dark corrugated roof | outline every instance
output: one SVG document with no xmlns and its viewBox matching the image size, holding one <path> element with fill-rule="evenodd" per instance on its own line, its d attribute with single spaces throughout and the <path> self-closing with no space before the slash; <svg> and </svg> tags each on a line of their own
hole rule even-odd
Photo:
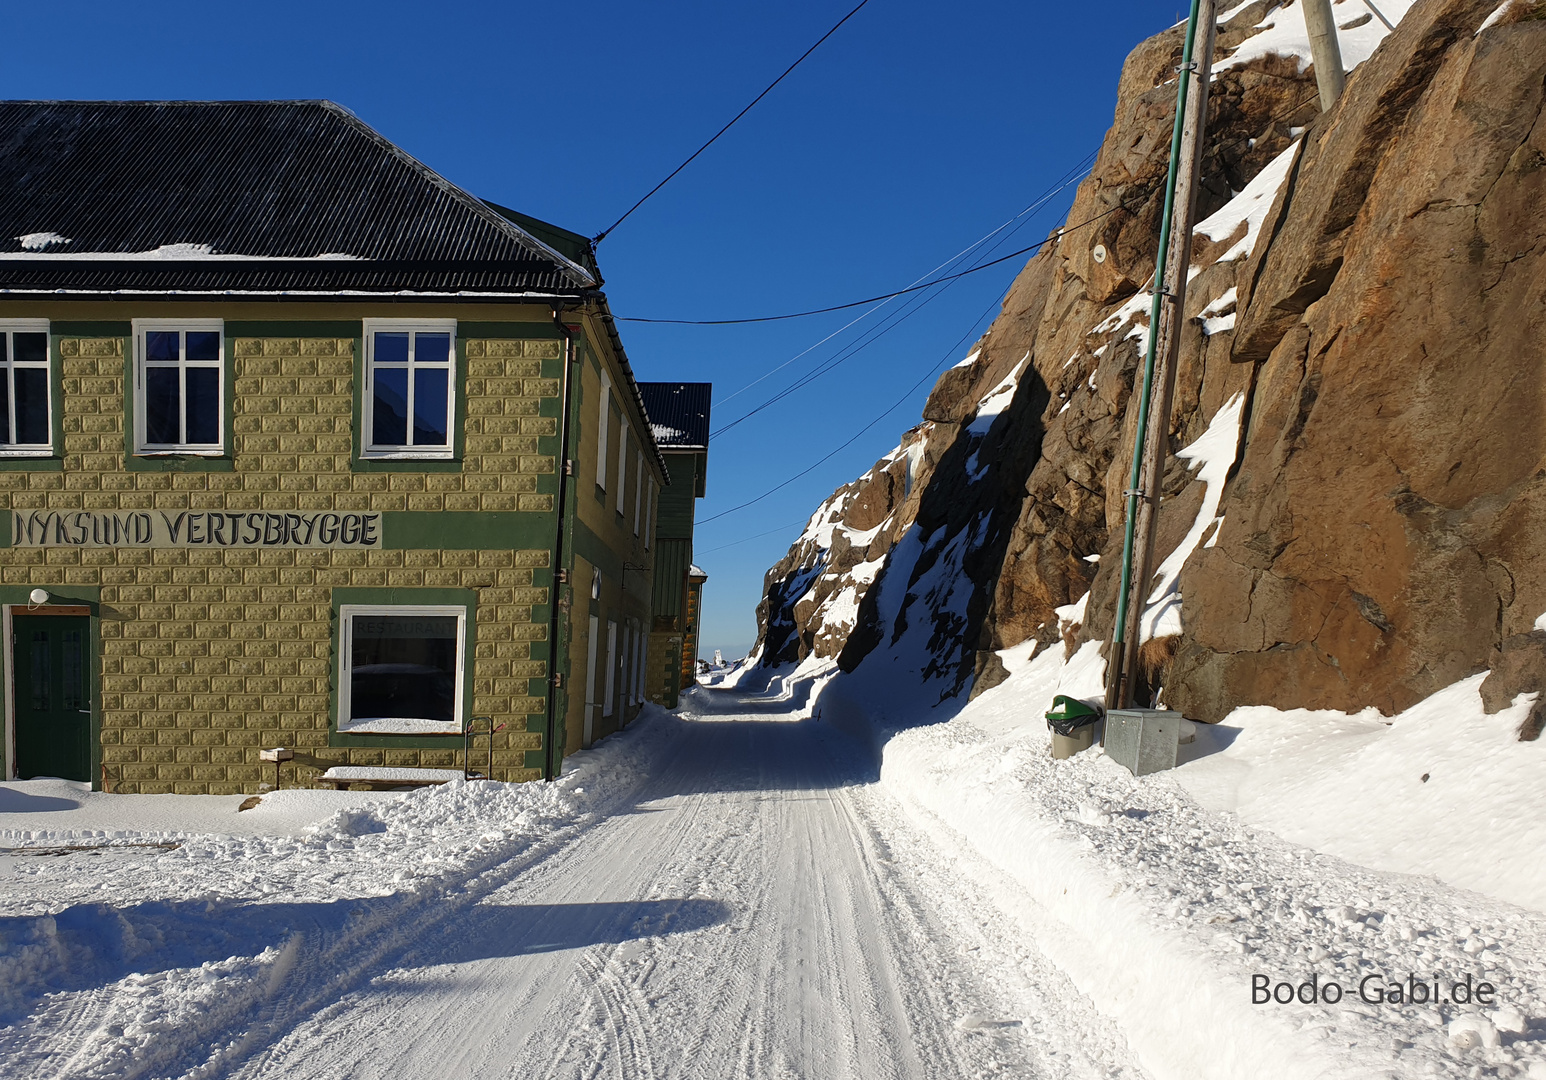
<svg viewBox="0 0 1546 1080">
<path fill-rule="evenodd" d="M 580 296 L 600 283 L 588 252 L 580 260 L 520 223 L 520 215 L 502 213 L 448 182 L 331 101 L 288 102 L 0 102 L 0 290 L 15 292 L 336 292 Z M 69 241 L 24 245 L 19 238 L 52 233 Z M 151 259 L 131 257 L 174 245 L 193 247 Z M 83 253 L 119 254 L 127 259 L 78 258 Z M 547 226 L 564 248 L 572 234 Z M 246 260 L 208 258 L 207 254 L 254 256 Z"/>
<path fill-rule="evenodd" d="M 657 441 L 663 451 L 706 449 L 709 441 L 712 383 L 683 383 L 639 382 L 638 387 Z"/>
</svg>

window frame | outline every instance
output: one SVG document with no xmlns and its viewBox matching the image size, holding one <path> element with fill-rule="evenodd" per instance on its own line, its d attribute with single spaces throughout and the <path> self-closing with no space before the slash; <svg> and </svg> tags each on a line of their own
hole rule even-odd
<svg viewBox="0 0 1546 1080">
<path fill-rule="evenodd" d="M 56 453 L 55 422 L 56 418 L 55 367 L 50 320 L 45 319 L 23 318 L 0 319 L 0 332 L 6 335 L 4 359 L 0 361 L 0 374 L 6 381 L 7 406 L 11 414 L 6 417 L 9 431 L 14 435 L 15 389 L 14 371 L 17 363 L 14 358 L 14 341 L 10 338 L 16 333 L 42 333 L 45 337 L 45 358 L 41 365 L 45 373 L 48 443 L 44 444 L 0 443 L 0 459 L 33 459 L 54 457 Z M 25 368 L 35 369 L 39 366 L 37 361 L 24 361 Z"/>
<path fill-rule="evenodd" d="M 610 425 L 610 402 L 611 380 L 603 370 L 600 380 L 598 434 L 595 484 L 601 492 L 605 492 L 607 483 L 608 449 L 608 433 Z"/>
<path fill-rule="evenodd" d="M 342 602 L 338 606 L 336 715 L 333 728 L 336 735 L 352 737 L 427 738 L 434 739 L 462 735 L 467 719 L 466 681 L 469 644 L 468 628 L 472 615 L 468 604 L 391 604 Z M 457 617 L 454 715 L 458 726 L 456 731 L 400 733 L 348 730 L 345 725 L 351 723 L 352 669 L 352 619 L 361 615 L 440 617 Z"/>
<path fill-rule="evenodd" d="M 131 457 L 160 458 L 171 456 L 217 458 L 229 456 L 228 352 L 223 318 L 197 318 L 175 319 L 132 319 L 133 381 L 132 391 L 133 413 L 133 437 Z M 149 363 L 146 353 L 146 333 L 175 331 L 180 334 L 179 360 L 181 416 L 178 420 L 186 435 L 186 373 L 190 365 L 186 355 L 186 333 L 215 332 L 219 345 L 219 355 L 215 361 L 194 361 L 193 365 L 202 368 L 214 367 L 218 376 L 216 399 L 218 403 L 217 428 L 219 438 L 216 444 L 179 443 L 151 445 L 147 443 L 146 373 Z"/>
<path fill-rule="evenodd" d="M 458 431 L 457 417 L 461 394 L 459 375 L 457 319 L 396 319 L 390 318 L 362 320 L 362 373 L 359 414 L 360 420 L 359 461 L 457 461 Z M 419 447 L 411 444 L 378 446 L 374 443 L 375 336 L 378 332 L 397 333 L 448 333 L 446 444 L 442 447 Z M 410 336 L 408 371 L 407 436 L 411 441 L 413 432 L 412 397 L 414 390 L 414 339 Z"/>
<path fill-rule="evenodd" d="M 644 486 L 645 464 L 642 446 L 636 451 L 636 465 L 633 513 L 633 536 L 638 537 L 641 532 L 641 514 L 644 496 Z"/>
</svg>

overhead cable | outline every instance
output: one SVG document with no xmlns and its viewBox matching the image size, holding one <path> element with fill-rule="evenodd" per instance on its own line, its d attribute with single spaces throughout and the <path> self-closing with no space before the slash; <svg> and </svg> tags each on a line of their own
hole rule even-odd
<svg viewBox="0 0 1546 1080">
<path fill-rule="evenodd" d="M 858 4 L 834 25 L 713 136 L 642 197 L 611 225 L 592 238 L 592 246 L 597 245 L 644 203 L 723 135 L 770 92 L 802 62 L 854 15 L 870 1 L 861 0 Z"/>
<path fill-rule="evenodd" d="M 956 278 L 937 279 L 933 291 L 914 295 L 907 306 L 888 314 L 882 324 L 868 328 L 859 339 L 847 345 L 825 361 L 764 401 L 724 424 L 711 433 L 711 440 L 719 437 L 754 416 L 792 395 L 849 360 L 906 321 L 954 285 Z M 1030 219 L 1026 217 L 995 244 L 988 248 L 986 254 L 1013 235 Z"/>
<path fill-rule="evenodd" d="M 895 402 L 842 444 L 805 469 L 748 501 L 709 517 L 698 520 L 698 524 L 703 524 L 742 510 L 758 503 L 807 475 L 855 442 L 860 437 L 903 404 L 912 393 L 937 371 L 971 335 L 992 310 L 1007 294 L 1007 287 L 993 303 L 989 305 L 957 343 Z M 1126 208 L 1124 203 L 1118 205 L 1077 225 L 1059 230 L 1050 240 L 1058 240 L 1068 232 L 1084 227 L 1117 210 Z M 1269 126 L 1287 118 L 1314 99 L 1317 95 L 1312 93 L 1282 114 L 1269 120 Z M 1217 149 L 1226 149 L 1249 140 L 1242 138 L 1225 144 Z"/>
<path fill-rule="evenodd" d="M 1083 176 L 1098 151 L 1098 146 L 1078 164 L 1063 175 L 1055 185 L 1021 211 L 953 256 L 919 277 L 911 284 L 916 285 L 965 257 L 1005 229 L 1038 210 L 1050 199 Z M 881 301 L 794 356 L 716 402 L 718 408 L 765 380 L 867 318 L 896 297 L 892 296 Z M 1010 235 L 1020 227 L 1016 226 Z"/>
<path fill-rule="evenodd" d="M 933 376 L 964 342 L 968 340 L 982 322 L 1003 299 L 1007 292 L 1007 287 L 979 316 L 964 335 L 944 353 L 942 357 L 895 402 L 843 443 L 808 467 L 754 498 L 720 513 L 698 520 L 697 524 L 701 525 L 754 505 L 805 476 L 852 444 L 901 406 L 924 382 Z"/>
</svg>

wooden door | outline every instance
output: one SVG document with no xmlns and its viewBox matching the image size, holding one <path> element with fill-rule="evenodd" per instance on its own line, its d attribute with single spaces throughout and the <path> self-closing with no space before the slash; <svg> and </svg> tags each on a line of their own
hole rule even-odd
<svg viewBox="0 0 1546 1080">
<path fill-rule="evenodd" d="M 84 616 L 24 615 L 13 616 L 13 679 L 16 762 L 18 778 L 51 777 L 90 782 L 90 754 L 91 704 L 89 697 L 89 618 Z"/>
</svg>

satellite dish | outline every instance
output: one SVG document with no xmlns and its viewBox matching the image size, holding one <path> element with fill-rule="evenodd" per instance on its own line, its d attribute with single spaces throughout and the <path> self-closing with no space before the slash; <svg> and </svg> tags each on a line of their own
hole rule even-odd
<svg viewBox="0 0 1546 1080">
<path fill-rule="evenodd" d="M 1094 260 L 1098 264 L 1103 264 L 1106 260 L 1108 254 L 1106 247 L 1102 244 L 1097 244 L 1092 250 L 1091 254 Z"/>
</svg>

